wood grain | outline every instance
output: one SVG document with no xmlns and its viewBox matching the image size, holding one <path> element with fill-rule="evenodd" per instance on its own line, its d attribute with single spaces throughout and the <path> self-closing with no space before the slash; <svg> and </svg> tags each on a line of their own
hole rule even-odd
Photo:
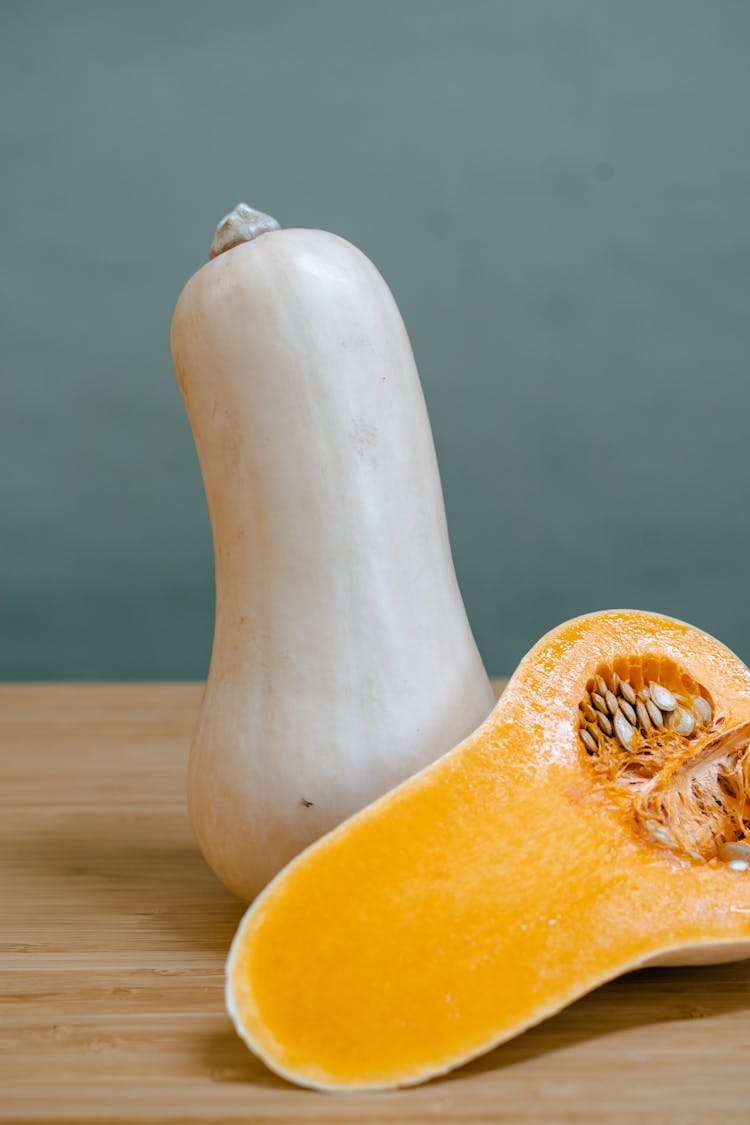
<svg viewBox="0 0 750 1125">
<path fill-rule="evenodd" d="M 269 1073 L 238 1041 L 222 1009 L 222 963 L 242 909 L 216 881 L 196 850 L 187 821 L 183 790 L 187 751 L 202 688 L 193 684 L 0 686 L 0 758 L 3 774 L 0 861 L 0 1120 L 7 1122 L 125 1122 L 379 1123 L 592 1122 L 746 1120 L 750 1118 L 750 964 L 699 969 L 649 970 L 613 982 L 523 1036 L 443 1079 L 407 1091 L 367 1096 L 329 1096 L 298 1090 Z"/>
</svg>

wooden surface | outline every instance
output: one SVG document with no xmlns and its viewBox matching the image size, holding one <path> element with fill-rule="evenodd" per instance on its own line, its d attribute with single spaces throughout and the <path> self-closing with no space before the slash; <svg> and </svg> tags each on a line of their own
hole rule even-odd
<svg viewBox="0 0 750 1125">
<path fill-rule="evenodd" d="M 222 963 L 243 908 L 221 888 L 198 854 L 189 830 L 183 793 L 186 757 L 201 690 L 196 684 L 156 685 L 0 687 L 0 758 L 3 776 L 0 859 L 0 1120 L 45 1122 L 175 1122 L 330 1123 L 513 1122 L 750 1121 L 750 968 L 748 963 L 700 969 L 647 970 L 619 980 L 585 998 L 563 1013 L 444 1079 L 394 1094 L 330 1096 L 299 1090 L 270 1074 L 235 1037 L 222 1004 Z"/>
</svg>

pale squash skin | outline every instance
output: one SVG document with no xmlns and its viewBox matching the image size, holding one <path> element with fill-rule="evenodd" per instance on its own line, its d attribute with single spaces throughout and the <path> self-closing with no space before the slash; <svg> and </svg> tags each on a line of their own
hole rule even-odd
<svg viewBox="0 0 750 1125">
<path fill-rule="evenodd" d="M 728 724 L 750 719 L 750 672 L 729 650 L 696 628 L 656 614 L 612 610 L 572 620 L 544 637 L 522 662 L 492 714 L 464 743 L 316 843 L 279 875 L 243 917 L 227 963 L 227 1004 L 240 1036 L 273 1070 L 297 1083 L 323 1090 L 376 1089 L 414 1084 L 451 1069 L 537 1023 L 603 982 L 649 962 L 700 963 L 750 956 L 750 874 L 715 862 L 697 864 L 643 838 L 592 781 L 575 726 L 578 702 L 594 665 L 619 653 L 664 653 L 709 687 Z"/>
<path fill-rule="evenodd" d="M 312 841 L 457 743 L 487 715 L 496 702 L 468 623 L 455 575 L 432 436 L 412 351 L 397 307 L 379 272 L 357 248 L 331 234 L 310 230 L 271 230 L 214 258 L 189 281 L 178 302 L 172 326 L 173 360 L 199 454 L 214 537 L 216 572 L 216 626 L 208 681 L 191 753 L 188 785 L 190 816 L 201 850 L 221 881 L 248 902 L 282 866 Z"/>
</svg>

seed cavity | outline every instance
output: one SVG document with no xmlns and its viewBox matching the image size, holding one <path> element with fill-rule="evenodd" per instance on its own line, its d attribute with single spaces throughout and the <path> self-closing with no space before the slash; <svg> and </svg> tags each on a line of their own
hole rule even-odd
<svg viewBox="0 0 750 1125">
<path fill-rule="evenodd" d="M 590 766 L 604 783 L 611 783 L 616 800 L 626 803 L 638 833 L 643 834 L 653 843 L 692 861 L 724 865 L 738 872 L 750 869 L 750 723 L 727 728 L 705 688 L 671 660 L 664 657 L 617 657 L 614 667 L 601 665 L 589 682 L 579 707 L 579 732 Z"/>
<path fill-rule="evenodd" d="M 711 723 L 713 711 L 707 699 L 694 691 L 684 695 L 675 693 L 658 681 L 651 679 L 637 688 L 619 673 L 611 669 L 607 677 L 599 671 L 594 676 L 581 702 L 581 731 L 588 731 L 589 738 L 583 740 L 588 750 L 599 746 L 600 732 L 609 737 L 616 737 L 621 747 L 631 751 L 637 734 L 641 740 L 655 731 L 669 730 L 686 737 Z"/>
</svg>

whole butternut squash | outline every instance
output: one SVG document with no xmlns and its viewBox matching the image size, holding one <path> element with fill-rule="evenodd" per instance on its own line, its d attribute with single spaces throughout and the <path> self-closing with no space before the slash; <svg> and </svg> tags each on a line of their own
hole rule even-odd
<svg viewBox="0 0 750 1125">
<path fill-rule="evenodd" d="M 453 568 L 433 441 L 411 348 L 394 300 L 378 271 L 357 248 L 333 234 L 312 230 L 280 230 L 274 220 L 241 204 L 219 227 L 209 262 L 188 282 L 176 306 L 172 328 L 173 362 L 195 438 L 214 535 L 217 617 L 209 675 L 190 757 L 189 809 L 196 836 L 210 866 L 233 892 L 248 901 L 303 847 L 454 745 L 490 711 L 495 700 L 467 621 Z"/>
<path fill-rule="evenodd" d="M 240 1035 L 275 1071 L 299 1083 L 324 1089 L 380 1088 L 415 1083 L 454 1067 L 538 1022 L 605 981 L 645 963 L 708 962 L 750 956 L 750 671 L 718 641 L 683 623 L 651 613 L 612 611 L 573 620 L 552 631 L 524 658 L 491 716 L 457 748 L 333 831 L 290 864 L 255 902 L 240 925 L 227 964 L 227 1003 Z"/>
</svg>

